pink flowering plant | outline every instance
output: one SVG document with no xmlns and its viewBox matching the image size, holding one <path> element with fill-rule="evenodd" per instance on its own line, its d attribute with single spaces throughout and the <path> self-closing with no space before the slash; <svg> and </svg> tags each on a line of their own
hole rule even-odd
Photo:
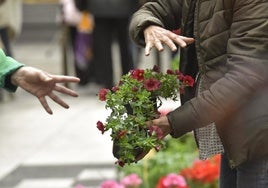
<svg viewBox="0 0 268 188">
<path fill-rule="evenodd" d="M 142 181 L 138 175 L 134 173 L 133 173 L 131 174 L 130 174 L 121 179 L 120 184 L 124 186 L 126 188 L 139 188 L 142 183 Z"/>
<path fill-rule="evenodd" d="M 187 183 L 185 179 L 182 175 L 179 175 L 174 173 L 171 173 L 167 174 L 167 175 L 160 178 L 156 187 L 157 188 L 188 188 Z"/>
<path fill-rule="evenodd" d="M 148 151 L 154 147 L 158 150 L 164 146 L 163 135 L 161 129 L 153 125 L 148 127 L 146 122 L 159 117 L 160 115 L 158 109 L 162 104 L 162 99 L 170 99 L 176 101 L 178 97 L 178 94 L 183 94 L 185 87 L 193 87 L 194 81 L 191 76 L 184 75 L 177 70 L 169 70 L 165 73 L 160 72 L 158 67 L 154 65 L 153 69 L 135 69 L 122 76 L 118 84 L 111 89 L 104 88 L 100 90 L 98 96 L 101 101 L 105 101 L 106 103 L 105 107 L 111 111 L 110 115 L 107 118 L 105 123 L 98 121 L 97 124 L 97 128 L 103 133 L 111 129 L 111 137 L 114 143 L 113 154 L 118 159 L 117 163 L 122 167 L 125 163 L 129 164 L 136 161 L 137 156 L 144 151 Z"/>
</svg>

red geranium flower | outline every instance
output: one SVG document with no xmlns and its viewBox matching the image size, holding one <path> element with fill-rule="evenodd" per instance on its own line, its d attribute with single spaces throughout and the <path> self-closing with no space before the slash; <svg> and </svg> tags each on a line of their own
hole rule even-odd
<svg viewBox="0 0 268 188">
<path fill-rule="evenodd" d="M 99 100 L 104 101 L 106 100 L 106 96 L 109 90 L 105 88 L 101 88 L 103 89 L 100 89 L 98 96 L 99 96 Z"/>
<path fill-rule="evenodd" d="M 118 86 L 114 86 L 114 88 L 113 86 L 111 90 L 114 92 L 115 92 L 120 89 L 119 88 Z"/>
<path fill-rule="evenodd" d="M 181 81 L 183 80 L 184 76 L 179 70 L 176 70 L 175 73 L 176 74 L 178 79 Z"/>
<path fill-rule="evenodd" d="M 149 78 L 151 79 L 148 79 L 144 81 L 144 85 L 147 91 L 154 91 L 160 88 L 161 82 L 158 80 L 153 78 Z"/>
<path fill-rule="evenodd" d="M 167 74 L 171 74 L 171 75 L 175 73 L 171 70 L 169 68 L 166 72 Z"/>
<path fill-rule="evenodd" d="M 194 83 L 194 79 L 190 76 L 187 75 L 183 77 L 183 82 L 185 85 L 189 85 L 189 86 L 193 87 Z"/>
<path fill-rule="evenodd" d="M 133 78 L 139 81 L 142 81 L 144 78 L 144 70 L 142 69 L 137 69 L 133 70 L 130 72 L 132 77 Z"/>
<path fill-rule="evenodd" d="M 212 158 L 207 160 L 198 160 L 194 162 L 192 167 L 183 169 L 180 174 L 187 178 L 186 179 L 202 183 L 212 183 L 218 179 L 219 175 L 219 169 L 220 157 L 221 156 L 217 155 Z"/>
<path fill-rule="evenodd" d="M 117 164 L 122 167 L 124 167 L 125 163 L 124 161 L 120 160 L 116 161 L 115 164 Z"/>
<path fill-rule="evenodd" d="M 155 65 L 154 66 L 152 70 L 155 72 L 159 73 L 160 71 L 159 66 Z"/>
<path fill-rule="evenodd" d="M 100 121 L 97 122 L 97 127 L 102 133 L 103 135 L 105 131 L 105 127 L 104 124 Z"/>
</svg>

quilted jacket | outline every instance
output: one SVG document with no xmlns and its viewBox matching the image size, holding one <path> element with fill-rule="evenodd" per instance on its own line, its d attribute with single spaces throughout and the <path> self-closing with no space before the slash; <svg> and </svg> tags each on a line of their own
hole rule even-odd
<svg viewBox="0 0 268 188">
<path fill-rule="evenodd" d="M 215 122 L 217 130 L 229 159 L 230 166 L 234 167 L 244 162 L 268 156 L 268 43 L 268 0 L 263 0 L 158 0 L 146 4 L 138 11 L 133 16 L 130 27 L 130 33 L 133 40 L 138 44 L 144 46 L 143 29 L 152 24 L 158 25 L 170 30 L 181 28 L 183 36 L 195 37 L 195 43 L 181 50 L 181 58 L 180 69 L 185 74 L 189 74 L 196 77 L 197 82 L 194 89 L 188 90 L 182 97 L 182 105 L 167 115 L 168 119 L 170 123 L 173 137 L 178 137 L 186 133 Z"/>
<path fill-rule="evenodd" d="M 14 92 L 17 88 L 17 87 L 11 84 L 9 77 L 10 76 L 12 72 L 16 71 L 16 70 L 24 65 L 18 62 L 12 58 L 11 57 L 7 57 L 4 53 L 2 49 L 0 49 L 0 88 L 4 88 L 10 91 Z"/>
</svg>

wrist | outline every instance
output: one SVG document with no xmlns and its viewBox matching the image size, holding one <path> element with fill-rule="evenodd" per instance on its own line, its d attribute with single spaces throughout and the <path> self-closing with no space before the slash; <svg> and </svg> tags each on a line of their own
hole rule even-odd
<svg viewBox="0 0 268 188">
<path fill-rule="evenodd" d="M 11 84 L 16 85 L 14 86 L 19 86 L 19 82 L 22 72 L 23 74 L 23 69 L 25 68 L 21 67 L 19 68 L 10 75 L 10 80 Z"/>
</svg>

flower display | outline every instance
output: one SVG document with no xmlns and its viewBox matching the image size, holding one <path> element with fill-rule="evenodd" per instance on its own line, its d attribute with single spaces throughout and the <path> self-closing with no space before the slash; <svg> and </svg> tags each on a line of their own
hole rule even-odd
<svg viewBox="0 0 268 188">
<path fill-rule="evenodd" d="M 131 174 L 121 179 L 120 183 L 126 188 L 138 188 L 142 182 L 142 181 L 139 177 L 138 175 L 133 173 L 134 174 Z"/>
<path fill-rule="evenodd" d="M 157 153 L 153 150 L 149 153 L 150 157 L 147 156 L 146 159 L 137 164 L 128 165 L 123 168 L 118 168 L 118 175 L 116 184 L 124 187 L 122 188 L 217 188 L 219 185 L 220 160 L 221 160 L 220 154 L 212 157 L 206 160 L 198 160 L 198 149 L 194 140 L 191 132 L 177 139 L 169 137 L 165 139 L 167 147 L 163 148 L 161 152 Z M 105 183 L 107 180 L 104 180 Z"/>
<path fill-rule="evenodd" d="M 190 76 L 184 75 L 177 70 L 169 70 L 165 73 L 160 72 L 158 67 L 155 66 L 151 69 L 135 69 L 122 76 L 118 84 L 111 89 L 104 88 L 100 90 L 98 96 L 100 100 L 106 102 L 105 108 L 111 111 L 111 112 L 104 123 L 100 121 L 97 122 L 97 127 L 103 135 L 106 131 L 111 130 L 111 137 L 117 150 L 114 152 L 114 156 L 118 159 L 117 164 L 124 166 L 125 162 L 129 164 L 136 161 L 137 156 L 144 151 L 148 151 L 153 148 L 157 148 L 158 149 L 164 146 L 163 135 L 162 130 L 156 126 L 153 125 L 148 127 L 146 122 L 159 117 L 160 114 L 158 109 L 162 104 L 162 99 L 170 99 L 176 101 L 179 94 L 183 94 L 185 87 L 193 87 L 194 79 Z"/>
<path fill-rule="evenodd" d="M 159 179 L 159 181 L 156 187 L 157 188 L 188 188 L 187 185 L 185 178 L 183 176 L 173 173 L 171 173 Z"/>
<path fill-rule="evenodd" d="M 219 177 L 219 171 L 220 159 L 220 155 L 215 155 L 215 156 L 207 160 L 198 160 L 194 161 L 191 167 L 183 169 L 182 170 L 179 174 L 183 175 L 192 186 L 192 187 L 197 186 L 201 187 L 201 185 L 211 185 L 206 187 L 212 188 L 217 187 L 217 181 Z"/>
</svg>

